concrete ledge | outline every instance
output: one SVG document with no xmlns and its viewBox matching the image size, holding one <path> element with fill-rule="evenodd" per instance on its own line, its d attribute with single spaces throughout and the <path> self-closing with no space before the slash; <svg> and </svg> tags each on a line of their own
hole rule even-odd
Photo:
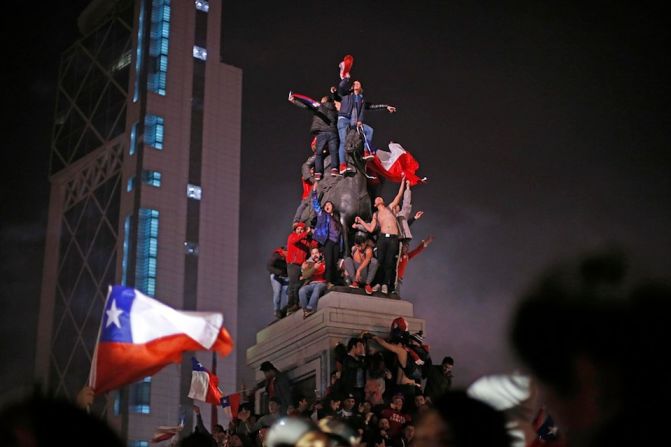
<svg viewBox="0 0 671 447">
<path fill-rule="evenodd" d="M 410 332 L 425 331 L 425 320 L 413 318 L 413 306 L 410 302 L 394 299 L 331 291 L 319 300 L 317 311 L 305 320 L 301 310 L 270 325 L 257 333 L 256 344 L 246 350 L 247 365 L 254 369 L 258 380 L 262 379 L 263 375 L 258 369 L 262 361 L 271 361 L 279 370 L 290 372 L 301 368 L 308 363 L 316 365 L 317 385 L 323 392 L 328 384 L 328 374 L 336 367 L 332 356 L 333 348 L 339 343 L 346 344 L 348 339 L 365 331 L 384 336 L 388 335 L 391 321 L 401 315 L 409 322 Z"/>
</svg>

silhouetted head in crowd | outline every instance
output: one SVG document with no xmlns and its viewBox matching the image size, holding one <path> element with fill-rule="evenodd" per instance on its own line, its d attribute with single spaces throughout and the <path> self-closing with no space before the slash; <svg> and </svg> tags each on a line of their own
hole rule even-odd
<svg viewBox="0 0 671 447">
<path fill-rule="evenodd" d="M 103 420 L 85 411 L 72 402 L 62 399 L 37 394 L 24 401 L 12 404 L 0 411 L 0 446 L 17 446 L 34 447 L 63 445 L 76 447 L 94 445 L 104 447 L 123 447 L 124 443 L 114 430 Z"/>
<path fill-rule="evenodd" d="M 425 412 L 417 423 L 414 435 L 414 447 L 433 447 L 437 446 L 450 447 L 509 447 L 511 441 L 506 429 L 506 421 L 504 415 L 484 402 L 472 398 L 462 391 L 450 391 L 438 399 L 433 408 Z"/>
<path fill-rule="evenodd" d="M 178 445 L 181 447 L 217 447 L 217 444 L 214 438 L 207 433 L 197 432 L 197 431 L 189 434 L 179 441 Z"/>
<path fill-rule="evenodd" d="M 670 339 L 671 291 L 667 284 L 648 282 L 633 283 L 627 276 L 627 260 L 620 252 L 610 250 L 597 253 L 559 265 L 546 274 L 530 292 L 524 296 L 514 314 L 511 335 L 512 344 L 519 357 L 537 379 L 541 395 L 550 413 L 574 445 L 635 445 L 652 439 L 656 432 L 654 419 L 665 410 L 657 411 L 654 406 L 668 405 L 668 386 L 655 387 L 655 393 L 650 391 L 659 380 L 658 373 L 663 370 L 660 342 Z"/>
</svg>

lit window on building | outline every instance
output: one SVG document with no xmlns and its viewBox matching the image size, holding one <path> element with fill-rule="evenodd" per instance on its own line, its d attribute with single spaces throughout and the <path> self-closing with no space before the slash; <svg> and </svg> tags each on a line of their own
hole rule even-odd
<svg viewBox="0 0 671 447">
<path fill-rule="evenodd" d="M 149 91 L 162 95 L 166 94 L 168 59 L 169 36 L 170 28 L 170 15 L 171 13 L 170 0 L 152 0 L 150 41 L 149 48 L 148 87 Z"/>
<path fill-rule="evenodd" d="M 129 146 L 129 155 L 132 155 L 131 156 L 135 154 L 137 150 L 137 134 L 138 122 L 134 122 L 131 128 Z"/>
<path fill-rule="evenodd" d="M 154 148 L 162 150 L 164 142 L 164 119 L 160 116 L 147 114 L 145 118 L 145 131 L 144 138 L 145 144 Z"/>
<path fill-rule="evenodd" d="M 124 237 L 123 241 L 122 264 L 122 285 L 127 285 L 127 277 L 129 257 L 130 242 L 131 232 L 131 215 L 127 215 L 124 221 Z"/>
<path fill-rule="evenodd" d="M 149 414 L 151 411 L 150 403 L 151 387 L 151 377 L 145 377 L 143 380 L 134 384 L 129 387 L 129 411 L 132 413 Z"/>
<path fill-rule="evenodd" d="M 185 252 L 187 255 L 198 256 L 199 254 L 199 247 L 198 243 L 192 242 L 184 242 Z"/>
<path fill-rule="evenodd" d="M 144 7 L 145 2 L 140 2 L 140 10 L 139 14 L 137 38 L 136 53 L 135 79 L 134 84 L 133 102 L 138 102 L 140 95 L 139 81 L 140 79 L 140 73 L 143 61 L 144 33 L 144 18 L 145 14 Z"/>
<path fill-rule="evenodd" d="M 159 222 L 159 210 L 151 209 L 140 208 L 139 213 L 138 234 L 135 284 L 137 289 L 149 296 L 154 296 L 156 291 L 157 271 L 158 240 Z"/>
<path fill-rule="evenodd" d="M 202 194 L 202 188 L 199 186 L 191 184 L 187 184 L 187 197 L 193 199 L 197 200 L 201 200 Z"/>
<path fill-rule="evenodd" d="M 131 176 L 128 180 L 127 185 L 127 192 L 131 192 L 134 188 L 135 184 L 135 176 Z"/>
<path fill-rule="evenodd" d="M 145 170 L 142 174 L 142 182 L 150 186 L 157 187 L 161 186 L 161 171 Z"/>
<path fill-rule="evenodd" d="M 207 49 L 197 46 L 194 45 L 193 50 L 193 57 L 204 61 L 207 59 Z"/>
<path fill-rule="evenodd" d="M 202 0 L 196 0 L 195 3 L 195 5 L 196 9 L 207 13 L 209 10 L 209 5 L 208 1 Z"/>
</svg>

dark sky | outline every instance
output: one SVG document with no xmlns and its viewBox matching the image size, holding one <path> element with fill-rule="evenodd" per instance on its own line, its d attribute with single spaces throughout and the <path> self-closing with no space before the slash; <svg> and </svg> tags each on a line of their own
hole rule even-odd
<svg viewBox="0 0 671 447">
<path fill-rule="evenodd" d="M 347 52 L 356 57 L 352 75 L 363 82 L 367 99 L 396 105 L 398 114 L 369 114 L 378 147 L 393 139 L 414 154 L 431 183 L 415 188 L 414 209 L 427 212 L 412 230 L 417 239 L 434 234 L 435 244 L 408 265 L 403 295 L 414 303 L 416 316 L 427 319 L 427 336 L 435 358 L 455 356 L 457 381 L 466 385 L 482 373 L 506 371 L 514 366 L 505 338 L 509 315 L 517 296 L 548 263 L 613 241 L 622 245 L 632 258 L 639 273 L 654 276 L 669 274 L 671 241 L 671 159 L 669 102 L 669 17 L 649 1 L 586 6 L 581 2 L 546 4 L 518 1 L 486 7 L 470 2 L 420 1 L 260 2 L 225 1 L 224 60 L 243 69 L 243 115 L 240 280 L 240 318 L 247 332 L 238 334 L 238 347 L 252 345 L 255 332 L 273 319 L 265 263 L 273 248 L 285 242 L 300 194 L 299 167 L 306 157 L 310 116 L 285 101 L 289 89 L 317 97 L 337 81 L 338 63 Z M 2 17 L 25 30 L 4 42 L 3 188 L 0 196 L 3 302 L 0 354 L 7 362 L 1 378 L 1 394 L 27 382 L 21 366 L 32 367 L 48 195 L 48 157 L 59 56 L 77 36 L 76 16 L 88 2 L 48 2 L 38 8 L 27 2 L 13 3 L 13 14 Z M 243 378 L 251 373 L 241 367 Z"/>
</svg>

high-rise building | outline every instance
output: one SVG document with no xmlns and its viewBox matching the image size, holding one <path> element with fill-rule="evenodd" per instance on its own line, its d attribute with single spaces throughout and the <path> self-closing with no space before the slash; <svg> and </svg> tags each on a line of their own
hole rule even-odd
<svg viewBox="0 0 671 447">
<path fill-rule="evenodd" d="M 221 0 L 93 0 L 77 21 L 83 36 L 63 54 L 59 74 L 51 152 L 49 217 L 38 326 L 36 377 L 52 391 L 73 398 L 86 382 L 108 286 L 120 283 L 135 287 L 177 309 L 223 311 L 229 333 L 237 333 L 238 241 L 242 70 L 221 62 Z M 186 394 L 191 374 L 190 363 L 168 367 L 156 375 L 111 395 L 94 409 L 117 423 L 132 444 L 143 445 L 158 426 L 175 424 L 180 416 L 192 412 Z M 222 390 L 236 390 L 236 355 L 218 359 Z M 205 366 L 212 364 L 212 354 L 202 353 L 197 356 Z"/>
</svg>

